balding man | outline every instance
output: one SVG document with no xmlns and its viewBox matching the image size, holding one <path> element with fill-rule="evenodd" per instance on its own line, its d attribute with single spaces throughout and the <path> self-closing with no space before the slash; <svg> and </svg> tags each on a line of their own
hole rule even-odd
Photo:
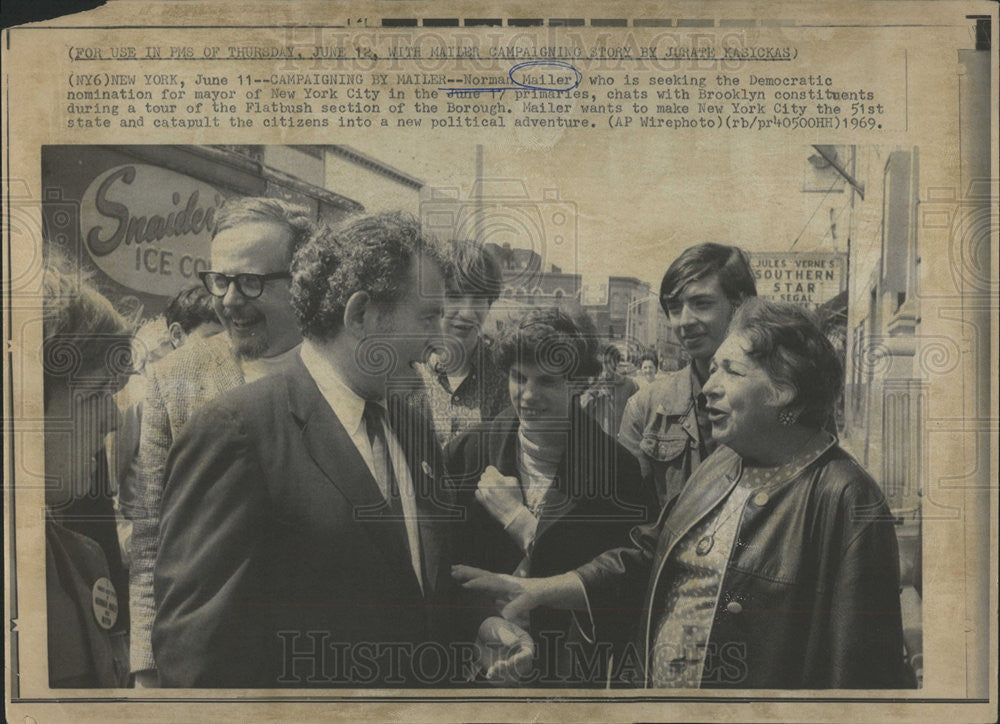
<svg viewBox="0 0 1000 724">
<path fill-rule="evenodd" d="M 122 514 L 132 522 L 130 581 L 131 665 L 138 686 L 155 686 L 157 681 L 150 639 L 154 615 L 153 568 L 157 556 L 161 502 L 167 455 L 171 445 L 194 411 L 221 393 L 285 368 L 296 360 L 301 338 L 291 302 L 289 265 L 295 251 L 313 234 L 315 227 L 305 210 L 277 199 L 252 197 L 231 200 L 219 211 L 211 248 L 212 269 L 201 273 L 202 282 L 213 298 L 215 312 L 226 333 L 190 342 L 152 366 L 148 373 L 138 453 L 123 487 Z"/>
</svg>

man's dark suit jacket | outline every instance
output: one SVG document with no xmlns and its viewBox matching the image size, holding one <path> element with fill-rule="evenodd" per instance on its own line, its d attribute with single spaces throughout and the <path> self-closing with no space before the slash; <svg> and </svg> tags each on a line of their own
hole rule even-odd
<svg viewBox="0 0 1000 724">
<path fill-rule="evenodd" d="M 441 622 L 449 619 L 451 525 L 432 518 L 450 515 L 436 492 L 440 457 L 432 431 L 398 405 L 389 414 L 409 464 L 418 503 L 425 586 L 423 595 L 412 567 L 403 521 L 379 519 L 386 508 L 380 489 L 353 443 L 301 361 L 290 373 L 268 377 L 224 394 L 199 410 L 180 434 L 169 455 L 154 585 L 157 611 L 153 634 L 154 654 L 162 685 L 180 687 L 365 686 L 405 687 L 428 683 L 442 687 L 455 674 L 436 663 L 449 636 Z M 408 663 L 414 650 L 424 666 L 416 674 Z"/>
</svg>

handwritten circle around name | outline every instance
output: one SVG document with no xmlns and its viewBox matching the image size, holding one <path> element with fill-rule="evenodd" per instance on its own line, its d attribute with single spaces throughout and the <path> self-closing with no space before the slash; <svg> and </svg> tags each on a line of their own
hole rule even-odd
<svg viewBox="0 0 1000 724">
<path fill-rule="evenodd" d="M 542 91 L 567 91 L 575 89 L 582 82 L 583 74 L 568 62 L 554 60 L 533 60 L 520 63 L 512 67 L 508 74 L 512 83 L 521 88 Z M 518 81 L 518 77 L 523 78 L 528 72 L 529 68 L 547 82 L 541 85 L 536 79 L 533 83 Z M 565 81 L 570 84 L 559 82 L 555 85 L 548 85 L 550 76 L 553 81 Z M 557 79 L 553 77 L 557 71 L 562 71 Z M 569 74 L 564 72 L 569 70 Z"/>
</svg>

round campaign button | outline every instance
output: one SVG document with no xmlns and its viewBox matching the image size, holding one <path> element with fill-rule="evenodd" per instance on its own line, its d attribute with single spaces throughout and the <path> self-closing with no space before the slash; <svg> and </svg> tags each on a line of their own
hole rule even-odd
<svg viewBox="0 0 1000 724">
<path fill-rule="evenodd" d="M 765 506 L 769 502 L 769 497 L 767 493 L 763 492 L 759 492 L 754 496 L 753 501 L 756 506 L 761 507 Z"/>
<path fill-rule="evenodd" d="M 92 589 L 92 605 L 95 618 L 98 624 L 105 629 L 111 629 L 116 623 L 118 616 L 118 601 L 116 591 L 111 581 L 105 577 L 96 579 Z"/>
</svg>

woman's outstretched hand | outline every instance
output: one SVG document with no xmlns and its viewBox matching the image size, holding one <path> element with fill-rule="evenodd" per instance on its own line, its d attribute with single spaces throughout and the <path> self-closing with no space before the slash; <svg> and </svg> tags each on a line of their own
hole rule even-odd
<svg viewBox="0 0 1000 724">
<path fill-rule="evenodd" d="M 540 591 L 540 583 L 543 579 L 520 578 L 512 575 L 498 574 L 474 567 L 456 564 L 452 569 L 452 577 L 461 583 L 464 589 L 483 594 L 496 601 L 504 619 L 523 621 L 527 614 L 540 604 L 537 595 Z"/>
<path fill-rule="evenodd" d="M 587 609 L 586 595 L 580 578 L 572 572 L 545 578 L 527 578 L 495 573 L 466 565 L 454 565 L 451 574 L 465 589 L 489 595 L 500 603 L 502 617 L 510 621 L 521 621 L 534 609 L 540 606 L 567 609 Z"/>
</svg>

